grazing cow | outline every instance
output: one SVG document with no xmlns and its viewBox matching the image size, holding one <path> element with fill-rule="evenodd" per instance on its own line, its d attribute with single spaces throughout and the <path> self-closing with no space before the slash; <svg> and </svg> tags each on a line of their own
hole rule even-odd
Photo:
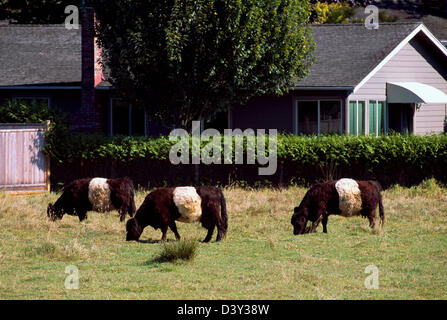
<svg viewBox="0 0 447 320">
<path fill-rule="evenodd" d="M 216 241 L 220 241 L 227 231 L 227 224 L 228 218 L 226 210 L 226 202 L 223 193 L 220 189 L 209 186 L 204 186 L 200 187 L 190 187 L 160 188 L 155 190 L 146 196 L 145 200 L 137 211 L 134 218 L 128 220 L 126 227 L 127 232 L 126 241 L 138 240 L 144 229 L 148 225 L 156 229 L 160 228 L 162 232 L 162 241 L 166 241 L 166 235 L 168 227 L 173 231 L 177 240 L 181 239 L 180 238 L 175 221 L 187 223 L 200 222 L 202 226 L 209 230 L 203 242 L 210 242 L 214 229 L 217 225 L 218 232 Z M 220 208 L 220 217 L 219 214 L 219 206 Z"/>
<path fill-rule="evenodd" d="M 378 205 L 381 221 L 381 226 L 383 227 L 385 217 L 383 208 L 380 183 L 373 181 L 358 181 L 346 178 L 327 183 L 315 184 L 308 190 L 299 206 L 294 208 L 294 213 L 291 220 L 294 230 L 295 235 L 314 232 L 321 220 L 323 227 L 323 232 L 327 234 L 327 223 L 329 214 L 339 215 L 347 217 L 354 216 L 361 216 L 369 219 L 370 227 L 374 229 L 376 214 L 376 210 Z M 312 225 L 306 229 L 307 220 L 312 221 Z"/>
<path fill-rule="evenodd" d="M 48 217 L 53 221 L 57 219 L 62 219 L 64 214 L 77 215 L 81 221 L 87 218 L 87 211 L 108 212 L 116 209 L 120 216 L 120 221 L 124 221 L 126 213 L 133 217 L 135 212 L 134 191 L 133 183 L 128 177 L 115 179 L 95 178 L 91 179 L 89 178 L 76 180 L 65 186 L 62 194 L 53 206 L 52 202 L 48 205 L 47 212 Z"/>
</svg>

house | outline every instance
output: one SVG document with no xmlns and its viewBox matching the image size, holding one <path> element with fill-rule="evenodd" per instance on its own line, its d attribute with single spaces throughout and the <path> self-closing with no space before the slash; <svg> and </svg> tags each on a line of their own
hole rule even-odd
<svg viewBox="0 0 447 320">
<path fill-rule="evenodd" d="M 338 133 L 376 135 L 393 131 L 397 132 L 421 134 L 441 133 L 446 131 L 447 89 L 447 48 L 421 23 L 380 23 L 379 29 L 368 29 L 362 24 L 313 25 L 312 29 L 316 46 L 316 62 L 310 69 L 308 76 L 300 81 L 283 97 L 261 97 L 253 99 L 246 105 L 235 108 L 229 115 L 230 128 L 249 129 L 275 128 L 279 131 L 297 134 L 315 134 Z"/>
<path fill-rule="evenodd" d="M 146 123 L 147 116 L 145 111 L 136 109 L 116 98 L 116 94 L 103 71 L 100 64 L 101 50 L 97 47 L 93 29 L 94 23 L 94 12 L 89 8 L 85 8 L 81 17 L 81 27 L 77 29 L 68 29 L 63 25 L 25 25 L 4 23 L 0 25 L 0 103 L 12 99 L 29 103 L 34 102 L 47 104 L 52 109 L 57 108 L 69 114 L 70 128 L 75 132 L 83 132 L 110 135 L 120 134 L 127 135 L 142 135 L 152 133 Z M 151 126 L 152 131 L 158 129 Z"/>
<path fill-rule="evenodd" d="M 317 61 L 311 68 L 308 76 L 294 85 L 287 94 L 281 97 L 260 97 L 252 99 L 247 105 L 236 107 L 228 113 L 228 128 L 278 129 L 278 131 L 300 134 L 346 133 L 351 134 L 378 134 L 392 131 L 421 134 L 445 132 L 447 93 L 447 48 L 421 23 L 381 23 L 378 29 L 367 29 L 361 24 L 313 25 Z M 100 133 L 106 135 L 147 135 L 170 132 L 166 129 L 151 123 L 146 112 L 121 101 L 100 65 L 101 50 L 96 46 L 93 29 L 94 13 L 87 7 L 81 17 L 82 27 L 78 29 L 67 29 L 62 25 L 30 25 L 0 24 L 0 100 L 15 99 L 49 104 L 49 108 L 58 108 L 70 114 L 71 130 L 79 132 Z"/>
</svg>

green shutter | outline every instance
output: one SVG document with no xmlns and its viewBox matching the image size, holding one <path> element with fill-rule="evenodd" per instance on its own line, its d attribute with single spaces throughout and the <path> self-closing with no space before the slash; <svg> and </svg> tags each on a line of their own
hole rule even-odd
<svg viewBox="0 0 447 320">
<path fill-rule="evenodd" d="M 356 121 L 357 117 L 356 106 L 356 102 L 354 101 L 355 102 L 350 101 L 349 104 L 349 130 L 350 134 L 352 134 L 356 135 L 357 133 L 357 126 Z"/>
<path fill-rule="evenodd" d="M 358 101 L 358 134 L 364 134 L 365 124 L 365 102 L 363 101 Z"/>
<path fill-rule="evenodd" d="M 376 135 L 376 102 L 374 101 L 370 101 L 369 106 L 369 134 L 372 135 Z"/>
<path fill-rule="evenodd" d="M 379 101 L 378 104 L 378 133 L 379 135 L 384 133 L 385 131 L 385 116 L 386 118 L 385 102 L 383 101 Z"/>
</svg>

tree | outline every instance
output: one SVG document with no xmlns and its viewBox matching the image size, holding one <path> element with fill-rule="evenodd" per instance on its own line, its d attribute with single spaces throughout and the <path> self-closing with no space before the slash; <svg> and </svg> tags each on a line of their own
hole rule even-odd
<svg viewBox="0 0 447 320">
<path fill-rule="evenodd" d="M 186 126 L 193 120 L 213 118 L 218 112 L 243 102 L 254 96 L 266 94 L 283 95 L 293 83 L 305 76 L 312 61 L 313 42 L 310 30 L 307 24 L 309 16 L 309 0 L 177 0 L 155 1 L 113 0 L 97 0 L 95 4 L 99 42 L 104 50 L 105 64 L 109 67 L 113 84 L 123 92 L 126 99 L 147 109 L 152 118 L 172 124 Z"/>
</svg>

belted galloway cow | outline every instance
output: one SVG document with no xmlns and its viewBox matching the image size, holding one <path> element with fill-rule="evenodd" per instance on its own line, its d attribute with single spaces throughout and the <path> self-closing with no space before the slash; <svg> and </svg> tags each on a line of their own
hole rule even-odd
<svg viewBox="0 0 447 320">
<path fill-rule="evenodd" d="M 376 212 L 378 206 L 382 228 L 384 223 L 385 217 L 381 193 L 381 187 L 379 183 L 375 181 L 358 181 L 351 179 L 345 178 L 336 181 L 316 184 L 309 189 L 302 200 L 299 206 L 294 208 L 294 212 L 291 219 L 291 223 L 293 226 L 293 233 L 296 235 L 307 233 L 314 233 L 321 221 L 323 226 L 323 232 L 327 234 L 327 224 L 329 215 L 340 215 L 346 217 L 361 216 L 369 219 L 369 224 L 371 228 L 375 228 Z M 313 222 L 310 226 L 306 227 L 308 221 Z"/>
</svg>

